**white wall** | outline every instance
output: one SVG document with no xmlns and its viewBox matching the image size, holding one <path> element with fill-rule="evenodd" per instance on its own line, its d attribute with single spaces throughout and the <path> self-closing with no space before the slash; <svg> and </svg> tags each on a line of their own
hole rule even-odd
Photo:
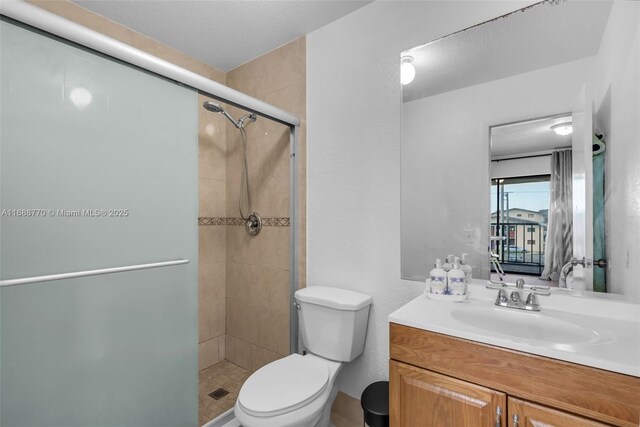
<svg viewBox="0 0 640 427">
<path fill-rule="evenodd" d="M 595 127 L 604 133 L 607 144 L 606 152 L 605 201 L 606 239 L 608 264 L 607 273 L 607 285 L 610 292 L 623 293 L 640 300 L 640 286 L 638 280 L 640 276 L 640 80 L 640 2 L 614 2 L 597 58 L 596 77 Z"/>
<path fill-rule="evenodd" d="M 474 268 L 474 277 L 489 278 L 489 265 L 487 251 L 490 216 L 490 161 L 489 130 L 490 126 L 571 112 L 576 109 L 575 103 L 582 88 L 592 74 L 593 58 L 586 58 L 428 97 L 405 103 L 403 111 L 402 173 L 402 277 L 423 279 L 435 258 L 443 258 L 447 253 L 470 253 L 470 263 Z M 467 243 L 463 229 L 473 230 L 474 243 Z"/>
<path fill-rule="evenodd" d="M 339 380 L 341 390 L 358 398 L 368 383 L 388 377 L 388 315 L 422 291 L 422 283 L 400 281 L 400 184 L 401 92 L 399 70 L 400 52 L 534 2 L 473 2 L 379 2 L 370 4 L 339 20 L 307 35 L 308 193 L 307 199 L 308 285 L 331 285 L 356 290 L 373 296 L 373 302 L 364 354 L 344 368 Z"/>
</svg>

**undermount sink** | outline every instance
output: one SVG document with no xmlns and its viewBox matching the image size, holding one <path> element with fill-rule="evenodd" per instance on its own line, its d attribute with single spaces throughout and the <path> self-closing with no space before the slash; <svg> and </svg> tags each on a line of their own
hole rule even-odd
<svg viewBox="0 0 640 427">
<path fill-rule="evenodd" d="M 597 332 L 567 320 L 537 312 L 529 312 L 507 308 L 491 307 L 476 307 L 462 306 L 452 310 L 451 316 L 457 320 L 472 327 L 486 330 L 495 333 L 506 335 L 518 339 L 533 340 L 555 345 L 570 345 L 599 342 L 603 339 Z"/>
</svg>

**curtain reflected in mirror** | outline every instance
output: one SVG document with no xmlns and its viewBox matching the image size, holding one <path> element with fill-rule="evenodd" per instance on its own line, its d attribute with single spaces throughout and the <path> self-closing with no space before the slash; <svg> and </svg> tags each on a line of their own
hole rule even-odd
<svg viewBox="0 0 640 427">
<path fill-rule="evenodd" d="M 572 157 L 571 149 L 551 152 L 551 171 L 548 228 L 545 244 L 545 250 L 544 269 L 540 278 L 547 280 L 558 281 L 562 267 L 571 259 L 573 242 L 572 217 Z"/>
</svg>

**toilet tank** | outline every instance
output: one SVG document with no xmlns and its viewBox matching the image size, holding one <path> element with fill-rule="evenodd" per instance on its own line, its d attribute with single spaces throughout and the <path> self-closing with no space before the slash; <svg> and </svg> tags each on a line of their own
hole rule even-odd
<svg viewBox="0 0 640 427">
<path fill-rule="evenodd" d="M 314 354 L 331 360 L 348 362 L 354 359 L 362 353 L 364 345 L 368 320 L 369 310 L 372 300 L 371 296 L 352 291 L 338 288 L 319 286 L 312 286 L 299 290 L 295 294 L 295 298 L 299 306 L 299 326 L 302 340 L 307 350 Z"/>
</svg>

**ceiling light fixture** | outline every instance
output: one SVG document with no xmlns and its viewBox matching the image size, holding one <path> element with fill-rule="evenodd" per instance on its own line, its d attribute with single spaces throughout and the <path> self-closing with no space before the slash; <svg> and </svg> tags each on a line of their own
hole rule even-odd
<svg viewBox="0 0 640 427">
<path fill-rule="evenodd" d="M 562 122 L 564 123 L 559 123 L 550 127 L 557 135 L 563 136 L 566 136 L 571 134 L 573 130 L 572 126 L 572 122 Z"/>
<path fill-rule="evenodd" d="M 412 63 L 414 58 L 410 56 L 403 56 L 401 60 L 401 81 L 402 85 L 406 85 L 410 83 L 414 80 L 416 72 L 414 67 Z"/>
</svg>

